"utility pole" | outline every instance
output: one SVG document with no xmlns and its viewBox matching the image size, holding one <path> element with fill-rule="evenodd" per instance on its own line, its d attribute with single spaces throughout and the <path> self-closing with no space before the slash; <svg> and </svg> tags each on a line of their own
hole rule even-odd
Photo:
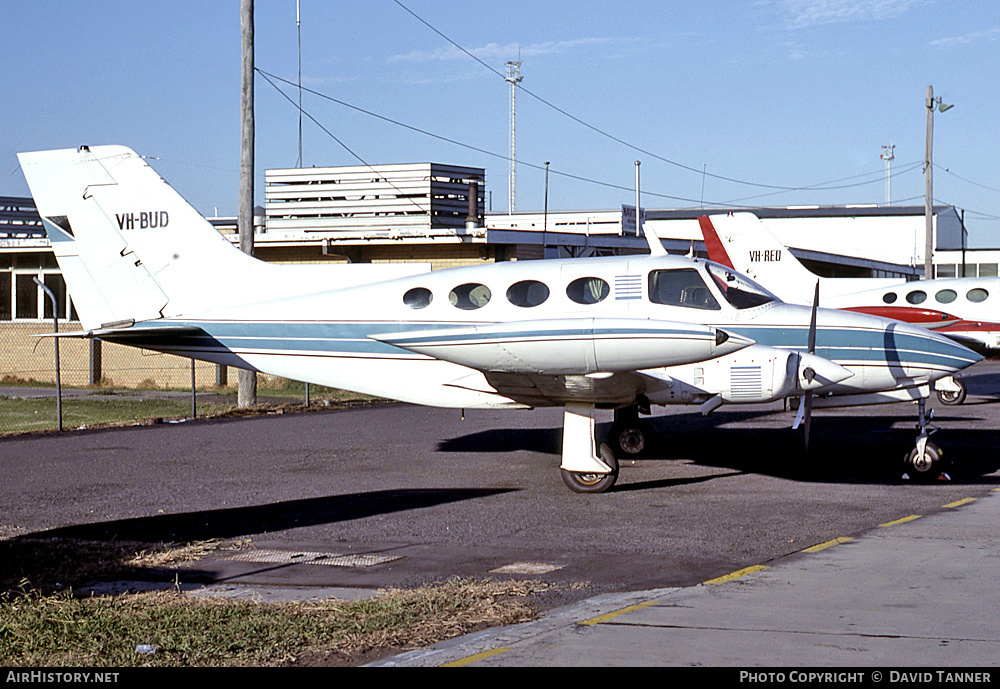
<svg viewBox="0 0 1000 689">
<path fill-rule="evenodd" d="M 886 171 L 885 175 L 886 185 L 886 204 L 887 206 L 891 205 L 891 162 L 894 158 L 894 145 L 891 144 L 887 146 L 882 146 L 882 152 L 881 159 L 885 161 L 886 165 Z"/>
<path fill-rule="evenodd" d="M 302 152 L 302 89 L 301 66 L 301 37 L 300 14 L 299 0 L 296 0 L 296 19 L 298 47 L 298 163 L 297 167 L 302 167 L 304 164 Z"/>
<path fill-rule="evenodd" d="M 241 0 L 241 162 L 239 192 L 238 226 L 240 241 L 240 249 L 246 253 L 252 255 L 254 246 L 254 144 L 255 139 L 254 124 L 254 35 L 253 0 Z M 255 406 L 257 401 L 257 380 L 255 372 L 240 368 L 238 374 L 238 406 L 242 408 Z"/>
<path fill-rule="evenodd" d="M 547 258 L 547 226 L 548 204 L 548 187 L 549 169 L 550 161 L 544 162 L 545 168 L 544 204 L 543 219 L 543 239 L 542 243 L 543 253 L 543 258 Z"/>
<path fill-rule="evenodd" d="M 926 92 L 925 105 L 926 109 L 925 168 L 925 246 L 924 279 L 930 279 L 934 278 L 933 269 L 933 252 L 934 248 L 933 233 L 933 164 L 932 160 L 933 138 L 933 115 L 936 107 L 942 113 L 954 106 L 943 104 L 940 97 L 934 98 L 932 86 L 928 85 Z"/>
<path fill-rule="evenodd" d="M 505 80 L 510 83 L 510 133 L 509 190 L 509 215 L 515 211 L 516 207 L 516 100 L 517 86 L 523 79 L 520 73 L 521 61 L 507 61 L 506 66 L 506 73 Z"/>
</svg>

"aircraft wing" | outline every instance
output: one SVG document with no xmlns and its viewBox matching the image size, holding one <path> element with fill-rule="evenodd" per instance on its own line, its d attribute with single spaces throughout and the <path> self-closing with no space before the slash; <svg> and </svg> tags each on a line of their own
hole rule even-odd
<svg viewBox="0 0 1000 689">
<path fill-rule="evenodd" d="M 753 344 L 752 340 L 705 324 L 617 318 L 567 318 L 475 324 L 415 331 L 369 335 L 372 339 L 397 347 L 481 371 L 527 375 L 571 376 L 630 372 L 643 369 L 692 363 L 722 356 Z"/>
</svg>

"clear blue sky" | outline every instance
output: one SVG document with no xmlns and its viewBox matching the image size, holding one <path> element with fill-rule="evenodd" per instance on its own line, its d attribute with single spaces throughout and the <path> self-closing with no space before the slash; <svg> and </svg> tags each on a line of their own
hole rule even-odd
<svg viewBox="0 0 1000 689">
<path fill-rule="evenodd" d="M 507 209 L 509 87 L 503 79 L 446 40 L 442 34 L 501 74 L 507 60 L 522 59 L 523 90 L 518 97 L 518 210 L 542 209 L 545 161 L 550 161 L 549 209 L 609 209 L 634 200 L 634 160 L 640 160 L 644 207 L 885 203 L 883 145 L 894 144 L 892 203 L 922 204 L 926 86 L 955 107 L 934 117 L 935 200 L 965 209 L 972 246 L 1000 247 L 1000 53 L 1000 6 L 990 1 L 900 0 L 610 1 L 302 0 L 302 78 L 304 87 L 460 144 L 413 132 L 308 93 L 303 96 L 305 166 L 431 161 L 486 168 L 493 211 Z M 15 155 L 19 151 L 113 143 L 127 145 L 154 159 L 151 164 L 204 214 L 234 215 L 238 201 L 240 51 L 239 0 L 36 2 L 5 2 L 0 17 L 0 127 L 1 195 L 28 195 Z M 263 170 L 297 165 L 298 116 L 294 106 L 259 74 L 256 80 L 257 203 L 263 204 Z M 261 0 L 256 3 L 256 67 L 293 83 L 297 80 L 295 0 Z M 294 101 L 295 88 L 276 81 Z"/>
</svg>

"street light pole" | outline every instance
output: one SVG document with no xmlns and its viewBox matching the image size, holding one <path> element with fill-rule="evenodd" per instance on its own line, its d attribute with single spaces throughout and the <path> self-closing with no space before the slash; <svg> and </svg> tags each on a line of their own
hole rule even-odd
<svg viewBox="0 0 1000 689">
<path fill-rule="evenodd" d="M 933 279 L 933 252 L 934 248 L 933 233 L 933 164 L 932 159 L 933 137 L 933 114 L 936 107 L 942 113 L 954 106 L 941 103 L 941 97 L 934 98 L 932 86 L 928 85 L 926 92 L 926 99 L 925 103 L 927 112 L 926 119 L 925 154 L 925 238 L 924 279 Z"/>
</svg>

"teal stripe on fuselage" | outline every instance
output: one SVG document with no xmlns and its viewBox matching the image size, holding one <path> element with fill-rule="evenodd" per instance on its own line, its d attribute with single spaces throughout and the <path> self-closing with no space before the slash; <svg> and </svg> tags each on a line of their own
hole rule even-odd
<svg viewBox="0 0 1000 689">
<path fill-rule="evenodd" d="M 324 352 L 332 355 L 361 356 L 399 356 L 410 354 L 395 346 L 372 340 L 368 336 L 424 330 L 439 330 L 476 326 L 484 323 L 375 321 L 371 322 L 305 322 L 165 321 L 142 323 L 144 327 L 194 326 L 203 330 L 205 335 L 150 336 L 147 343 L 136 341 L 129 343 L 156 349 L 184 349 L 253 351 Z M 851 328 L 817 328 L 816 354 L 839 363 L 902 365 L 928 365 L 951 368 L 978 361 L 979 357 L 960 345 L 931 336 L 925 337 L 895 330 L 871 330 Z M 730 324 L 714 324 L 718 328 L 749 338 L 762 345 L 803 352 L 808 350 L 808 327 L 759 326 Z M 599 336 L 626 335 L 632 330 L 598 329 L 594 332 Z M 557 332 L 525 332 L 525 337 L 545 337 Z M 678 329 L 670 328 L 657 332 L 661 334 L 683 334 Z M 581 330 L 567 330 L 569 334 L 581 335 Z M 498 338 L 494 333 L 483 338 Z M 650 331 L 638 330 L 643 335 Z"/>
<path fill-rule="evenodd" d="M 891 327 L 885 330 L 873 330 L 849 328 L 817 328 L 815 354 L 836 362 L 883 363 L 890 365 L 933 365 L 953 368 L 959 364 L 971 364 L 982 358 L 957 343 L 930 335 L 926 336 L 899 331 Z M 755 340 L 759 344 L 804 352 L 808 351 L 808 327 L 737 326 L 727 326 L 726 330 Z"/>
</svg>

